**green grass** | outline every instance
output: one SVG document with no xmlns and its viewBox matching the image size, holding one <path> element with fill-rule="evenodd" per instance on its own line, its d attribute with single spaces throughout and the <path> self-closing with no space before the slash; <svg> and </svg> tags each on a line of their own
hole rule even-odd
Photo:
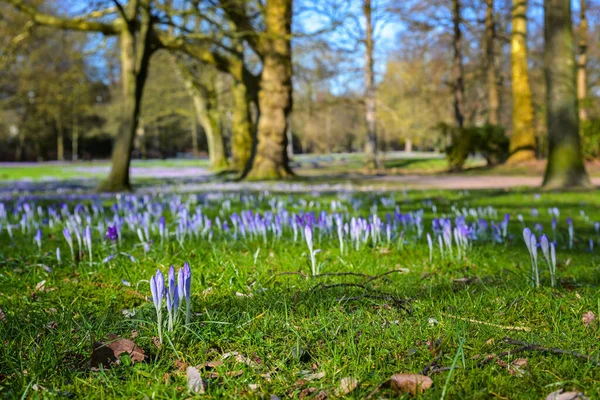
<svg viewBox="0 0 600 400">
<path fill-rule="evenodd" d="M 599 356 L 599 324 L 584 327 L 580 317 L 589 310 L 600 316 L 598 256 L 584 251 L 588 237 L 595 237 L 590 222 L 579 215 L 583 209 L 591 221 L 600 220 L 600 199 L 597 192 L 557 194 L 544 192 L 538 200 L 531 191 L 460 192 L 428 191 L 394 195 L 403 212 L 424 208 L 426 231 L 430 231 L 432 210 L 425 202 L 433 201 L 439 214 L 450 213 L 451 207 L 495 207 L 501 220 L 503 213 L 510 212 L 512 240 L 504 244 L 476 243 L 466 257 L 458 261 L 442 260 L 436 250 L 433 264 L 429 262 L 426 240 L 416 240 L 412 231 L 401 251 L 396 245 L 370 245 L 341 256 L 336 239 L 316 242 L 323 273 L 352 272 L 375 275 L 400 267 L 410 269 L 407 273 L 391 274 L 367 285 L 371 298 L 360 288 L 349 286 L 325 288 L 318 284 L 361 283 L 365 278 L 348 276 L 327 276 L 307 279 L 299 275 L 276 275 L 281 272 L 309 271 L 306 244 L 292 241 L 288 232 L 282 240 L 226 240 L 221 237 L 188 241 L 181 247 L 175 240 L 162 246 L 156 241 L 145 256 L 134 231 L 127 233 L 120 248 L 138 258 L 135 264 L 123 255 L 104 265 L 98 262 L 114 250 L 95 232 L 93 265 L 85 257 L 75 269 L 69 261 L 69 251 L 59 229 L 45 228 L 41 255 L 33 243 L 33 232 L 22 234 L 16 227 L 11 241 L 4 229 L 0 235 L 0 307 L 6 315 L 0 326 L 0 393 L 9 398 L 48 398 L 63 397 L 94 398 L 174 398 L 186 395 L 186 379 L 176 363 L 197 365 L 220 358 L 223 353 L 237 351 L 257 363 L 253 367 L 228 359 L 216 371 L 223 377 L 213 380 L 206 393 L 213 398 L 253 398 L 272 395 L 297 398 L 308 387 L 324 391 L 332 398 L 342 378 L 353 375 L 361 386 L 348 397 L 363 398 L 395 372 L 419 372 L 436 358 L 438 367 L 455 366 L 446 386 L 449 371 L 431 374 L 434 384 L 421 398 L 439 399 L 443 391 L 448 399 L 528 398 L 538 399 L 561 388 L 582 390 L 590 396 L 600 394 L 600 367 L 571 356 L 528 351 L 503 357 L 504 362 L 527 358 L 522 377 L 495 362 L 480 367 L 481 358 L 515 348 L 502 342 L 503 337 Z M 147 280 L 158 267 L 164 271 L 172 264 L 179 266 L 189 260 L 193 273 L 192 288 L 194 311 L 191 325 L 167 335 L 162 347 L 155 346 L 156 326 Z M 558 249 L 560 288 L 549 289 L 547 274 L 543 275 L 543 288 L 532 289 L 525 278 L 530 264 L 516 215 L 521 212 L 529 226 L 538 221 L 549 229 L 548 207 L 561 207 L 560 242 Z M 111 332 L 130 339 L 135 332 L 135 342 L 149 354 L 149 361 L 92 372 L 88 366 L 94 341 Z M 574 217 L 577 239 L 575 250 L 565 248 L 565 217 Z M 377 194 L 353 196 L 364 202 L 352 215 L 367 215 Z M 218 199 L 203 208 L 210 218 L 227 215 Z M 329 210 L 330 201 L 337 197 L 324 195 L 314 199 L 313 210 Z M 322 379 L 301 382 L 301 371 L 325 372 Z M 253 210 L 271 210 L 267 197 L 250 203 Z M 379 203 L 378 212 L 382 219 L 396 208 Z M 54 253 L 57 246 L 62 249 L 63 264 L 58 266 Z M 526 326 L 530 332 L 508 330 L 498 326 Z M 248 207 L 239 203 L 239 196 L 233 196 L 233 211 Z M 375 397 L 390 397 L 394 394 L 383 387 Z M 538 220 L 530 215 L 532 206 L 541 212 Z M 242 370 L 241 376 L 225 376 L 226 372 Z M 36 291 L 36 285 L 45 279 L 45 289 Z M 288 195 L 278 195 L 280 201 L 290 202 Z M 127 317 L 122 310 L 132 310 L 136 315 Z M 408 301 L 398 305 L 390 296 Z M 51 266 L 53 273 L 46 272 L 41 265 Z M 107 217 L 112 202 L 105 201 Z M 131 282 L 132 287 L 123 286 L 122 279 Z M 378 299 L 375 290 L 387 294 Z"/>
</svg>

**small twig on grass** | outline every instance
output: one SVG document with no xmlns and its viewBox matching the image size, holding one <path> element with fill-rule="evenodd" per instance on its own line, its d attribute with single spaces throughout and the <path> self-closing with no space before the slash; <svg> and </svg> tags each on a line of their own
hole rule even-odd
<svg viewBox="0 0 600 400">
<path fill-rule="evenodd" d="M 421 373 L 423 375 L 428 375 L 428 373 L 436 368 L 437 368 L 437 363 L 440 359 L 442 355 L 443 354 L 439 354 L 429 363 L 424 367 Z"/>
<path fill-rule="evenodd" d="M 530 332 L 532 328 L 521 326 L 509 326 L 501 325 L 489 322 L 483 321 L 462 317 L 452 315 L 448 314 L 442 313 L 442 315 L 449 318 L 456 319 L 463 321 L 468 322 L 484 325 L 506 330 L 510 330 Z"/>
<path fill-rule="evenodd" d="M 328 273 L 321 273 L 314 276 L 314 278 L 317 278 L 331 276 L 355 276 L 367 278 L 371 278 L 371 276 L 363 273 L 347 272 L 332 272 Z"/>
<path fill-rule="evenodd" d="M 493 354 L 488 356 L 482 360 L 478 363 L 478 366 L 483 366 L 487 364 L 493 360 L 501 358 L 509 355 L 513 355 L 521 352 L 529 350 L 532 348 L 531 345 L 527 345 L 516 349 L 505 351 L 496 355 Z"/>
<path fill-rule="evenodd" d="M 306 279 L 308 278 L 308 275 L 300 271 L 285 271 L 287 272 L 282 272 L 274 274 L 272 277 L 275 277 L 285 275 L 298 275 Z"/>
<path fill-rule="evenodd" d="M 600 362 L 597 357 L 580 353 L 575 351 L 556 348 L 552 348 L 546 347 L 532 343 L 528 343 L 523 341 L 515 340 L 506 336 L 503 340 L 505 343 L 510 344 L 524 346 L 517 350 L 525 351 L 529 351 L 529 350 L 547 353 L 562 355 L 569 355 L 573 357 L 585 360 L 593 363 L 598 366 L 600 366 Z"/>
<path fill-rule="evenodd" d="M 400 268 L 392 270 L 391 270 L 378 275 L 373 276 L 366 280 L 364 283 L 365 284 L 369 283 L 373 281 L 394 273 L 404 273 L 409 272 L 409 270 L 404 268 Z"/>
</svg>

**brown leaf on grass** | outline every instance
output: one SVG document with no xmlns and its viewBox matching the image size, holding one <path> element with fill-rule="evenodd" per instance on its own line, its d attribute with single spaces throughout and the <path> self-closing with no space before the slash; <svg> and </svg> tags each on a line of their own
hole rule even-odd
<svg viewBox="0 0 600 400">
<path fill-rule="evenodd" d="M 242 375 L 244 371 L 240 370 L 235 370 L 237 371 L 229 371 L 224 374 L 220 374 L 217 372 L 206 372 L 205 376 L 211 379 L 216 379 L 222 376 L 233 377 L 237 377 Z"/>
<path fill-rule="evenodd" d="M 566 392 L 562 389 L 557 391 L 556 391 L 549 394 L 546 398 L 546 400 L 589 400 L 589 397 L 588 397 L 583 394 L 584 393 L 571 391 L 572 392 Z"/>
<path fill-rule="evenodd" d="M 390 379 L 390 387 L 396 392 L 405 393 L 409 393 L 413 395 L 421 394 L 432 386 L 433 380 L 427 376 L 416 374 L 408 374 L 394 374 Z"/>
<path fill-rule="evenodd" d="M 521 377 L 525 375 L 525 370 L 523 369 L 527 364 L 527 359 L 523 358 L 518 358 L 510 363 L 508 367 L 508 370 L 511 375 L 515 375 L 516 376 Z"/>
<path fill-rule="evenodd" d="M 340 384 L 337 390 L 336 391 L 336 396 L 342 397 L 350 393 L 356 389 L 358 385 L 358 381 L 356 378 L 352 377 L 346 377 L 342 379 L 341 378 Z"/>
<path fill-rule="evenodd" d="M 229 352 L 222 355 L 222 359 L 225 360 L 230 357 L 235 356 L 235 358 L 236 362 L 245 364 L 250 367 L 255 368 L 259 366 L 256 362 L 245 356 L 236 351 L 232 351 L 234 352 Z"/>
<path fill-rule="evenodd" d="M 316 400 L 327 400 L 329 396 L 328 395 L 326 391 L 322 390 L 316 394 L 314 398 Z"/>
<path fill-rule="evenodd" d="M 325 372 L 320 372 L 318 373 L 307 373 L 303 374 L 303 380 L 308 381 L 317 380 L 321 379 L 325 376 Z"/>
<path fill-rule="evenodd" d="M 311 388 L 307 388 L 302 390 L 299 395 L 298 398 L 302 400 L 303 399 L 311 395 L 317 391 L 319 389 L 312 387 Z"/>
<path fill-rule="evenodd" d="M 204 394 L 206 390 L 207 386 L 207 381 L 202 379 L 199 371 L 194 367 L 189 366 L 186 370 L 186 377 L 188 390 L 200 394 Z"/>
<path fill-rule="evenodd" d="M 182 372 L 186 370 L 188 366 L 189 365 L 185 362 L 180 360 L 176 360 L 175 359 L 174 364 L 177 370 L 178 371 Z"/>
<path fill-rule="evenodd" d="M 582 315 L 582 321 L 585 327 L 587 327 L 591 325 L 595 320 L 596 318 L 595 314 L 591 311 L 588 311 Z"/>
<path fill-rule="evenodd" d="M 5 323 L 7 322 L 6 317 L 4 312 L 0 307 L 0 322 Z"/>
<path fill-rule="evenodd" d="M 146 356 L 143 350 L 130 340 L 121 338 L 113 334 L 107 334 L 105 341 L 99 341 L 94 343 L 94 348 L 92 353 L 91 366 L 94 368 L 98 368 L 101 364 L 106 368 L 119 363 L 119 357 L 124 353 L 129 355 L 133 363 L 138 362 L 143 362 Z"/>
<path fill-rule="evenodd" d="M 199 365 L 195 368 L 197 368 L 200 370 L 210 370 L 224 365 L 222 360 L 214 360 L 216 361 L 211 361 L 201 365 Z"/>
</svg>

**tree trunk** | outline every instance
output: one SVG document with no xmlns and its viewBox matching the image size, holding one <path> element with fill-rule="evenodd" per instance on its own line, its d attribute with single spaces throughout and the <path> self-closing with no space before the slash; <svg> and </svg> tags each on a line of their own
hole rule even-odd
<svg viewBox="0 0 600 400">
<path fill-rule="evenodd" d="M 454 80 L 455 80 L 453 89 L 454 103 L 454 110 L 456 125 L 461 129 L 464 125 L 464 73 L 462 51 L 461 47 L 462 45 L 461 18 L 461 5 L 460 0 L 453 0 L 453 28 L 454 32 L 453 39 L 453 66 Z"/>
<path fill-rule="evenodd" d="M 108 177 L 100 185 L 98 190 L 106 192 L 127 191 L 131 190 L 129 170 L 134 140 L 139 121 L 142 97 L 148 73 L 151 56 L 157 48 L 157 42 L 152 29 L 152 22 L 148 2 L 143 2 L 139 5 L 137 1 L 129 1 L 127 11 L 129 15 L 128 27 L 120 32 L 120 51 L 123 98 L 122 117 L 118 133 L 114 140 L 111 159 L 111 170 Z"/>
<path fill-rule="evenodd" d="M 485 20 L 486 42 L 486 61 L 488 92 L 488 103 L 489 108 L 488 121 L 489 125 L 499 125 L 499 114 L 500 102 L 498 84 L 498 80 L 495 57 L 495 49 L 496 33 L 494 15 L 494 0 L 486 0 L 487 7 Z"/>
<path fill-rule="evenodd" d="M 574 54 L 574 41 L 572 29 L 570 0 L 545 0 L 544 29 L 545 44 L 544 57 L 547 94 L 547 119 L 549 146 L 549 155 L 543 186 L 549 188 L 582 187 L 590 185 L 589 179 L 585 170 L 580 145 L 575 63 Z"/>
<path fill-rule="evenodd" d="M 587 73 L 586 69 L 587 65 L 587 43 L 588 25 L 586 15 L 586 7 L 585 0 L 580 0 L 580 18 L 579 41 L 578 52 L 577 75 L 577 92 L 579 111 L 579 117 L 581 121 L 586 121 L 588 118 L 586 100 L 587 102 Z"/>
<path fill-rule="evenodd" d="M 228 165 L 225 150 L 222 133 L 220 127 L 218 111 L 213 106 L 209 97 L 208 90 L 204 90 L 195 82 L 193 82 L 186 78 L 186 85 L 192 98 L 197 120 L 200 125 L 203 129 L 207 140 L 210 166 L 213 170 L 217 171 L 225 169 Z"/>
<path fill-rule="evenodd" d="M 145 160 L 147 159 L 147 148 L 146 144 L 145 127 L 142 122 L 140 123 L 136 131 L 137 136 L 139 141 L 139 147 L 142 159 Z"/>
<path fill-rule="evenodd" d="M 197 131 L 197 118 L 195 115 L 191 120 L 191 127 L 192 149 L 192 153 L 194 158 L 198 158 L 199 154 L 198 134 Z"/>
<path fill-rule="evenodd" d="M 536 143 L 534 124 L 534 116 L 528 68 L 527 25 L 527 0 L 513 0 L 511 44 L 511 62 L 513 109 L 513 125 L 509 148 L 509 163 L 517 163 L 535 159 Z"/>
<path fill-rule="evenodd" d="M 232 123 L 232 148 L 233 168 L 241 174 L 247 166 L 251 158 L 254 139 L 254 129 L 251 117 L 250 107 L 251 97 L 245 82 L 234 79 L 232 88 L 233 100 Z"/>
<path fill-rule="evenodd" d="M 286 149 L 287 145 L 287 117 L 292 108 L 292 70 L 291 47 L 292 0 L 268 0 L 266 4 L 265 16 L 266 30 L 263 53 L 263 68 L 260 85 L 259 100 L 260 117 L 258 123 L 256 150 L 246 177 L 250 179 L 276 179 L 293 175 L 290 167 Z"/>
<path fill-rule="evenodd" d="M 61 116 L 59 116 L 56 121 L 57 139 L 57 160 L 60 161 L 64 161 L 64 129 Z"/>
<path fill-rule="evenodd" d="M 405 141 L 405 153 L 411 154 L 413 151 L 413 143 L 412 139 L 408 138 Z"/>
<path fill-rule="evenodd" d="M 71 158 L 73 162 L 77 161 L 78 159 L 78 154 L 79 128 L 78 119 L 76 115 L 73 116 L 72 137 L 72 156 Z"/>
<path fill-rule="evenodd" d="M 363 12 L 366 22 L 365 53 L 365 69 L 364 74 L 365 78 L 365 116 L 367 128 L 367 135 L 365 145 L 366 166 L 369 168 L 379 168 L 377 139 L 376 124 L 376 97 L 374 77 L 374 61 L 373 57 L 374 47 L 371 0 L 363 0 Z"/>
<path fill-rule="evenodd" d="M 122 116 L 118 133 L 114 140 L 111 161 L 111 170 L 109 176 L 101 184 L 97 190 L 106 192 L 127 191 L 131 189 L 129 170 L 134 139 L 138 127 L 142 96 L 147 76 L 150 58 L 153 50 L 147 40 L 136 40 L 134 33 L 125 29 L 120 35 L 120 47 L 123 99 Z M 138 65 L 136 50 L 140 51 L 142 55 Z"/>
</svg>

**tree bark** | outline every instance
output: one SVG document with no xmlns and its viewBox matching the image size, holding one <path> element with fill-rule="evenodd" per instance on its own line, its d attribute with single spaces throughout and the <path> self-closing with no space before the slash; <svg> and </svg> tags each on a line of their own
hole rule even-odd
<svg viewBox="0 0 600 400">
<path fill-rule="evenodd" d="M 495 49 L 496 33 L 494 15 L 494 0 L 486 0 L 485 32 L 486 42 L 486 63 L 488 91 L 488 104 L 489 108 L 488 121 L 489 125 L 499 125 L 499 116 L 500 102 L 495 55 Z"/>
<path fill-rule="evenodd" d="M 218 111 L 214 105 L 214 93 L 211 93 L 208 88 L 195 81 L 191 74 L 185 68 L 185 66 L 179 66 L 184 83 L 192 100 L 197 121 L 202 128 L 206 136 L 208 148 L 210 166 L 213 170 L 218 171 L 226 169 L 228 165 Z"/>
<path fill-rule="evenodd" d="M 586 69 L 587 65 L 587 42 L 588 26 L 586 14 L 586 7 L 585 0 L 580 0 L 580 18 L 579 41 L 578 51 L 577 74 L 577 92 L 579 111 L 579 117 L 582 122 L 588 120 L 587 106 L 586 102 L 587 98 L 587 73 Z"/>
<path fill-rule="evenodd" d="M 133 145 L 139 121 L 142 96 L 147 77 L 151 57 L 157 47 L 151 23 L 148 6 L 139 6 L 133 1 L 128 4 L 129 11 L 132 16 L 128 28 L 123 30 L 120 34 L 120 47 L 122 82 L 123 98 L 122 117 L 118 133 L 114 140 L 111 159 L 111 170 L 108 177 L 98 186 L 98 191 L 107 192 L 130 191 L 131 187 L 129 170 Z M 138 11 L 136 7 L 140 7 L 142 15 L 139 30 L 137 26 L 138 21 L 135 16 Z"/>
<path fill-rule="evenodd" d="M 292 0 L 267 0 L 265 7 L 265 21 L 266 29 L 261 48 L 263 63 L 263 69 L 260 83 L 259 100 L 260 117 L 258 124 L 256 150 L 249 170 L 245 176 L 249 179 L 276 179 L 293 175 L 290 167 L 286 149 L 287 145 L 287 138 L 286 133 L 288 121 L 287 117 L 292 108 L 292 70 L 291 47 Z"/>
<path fill-rule="evenodd" d="M 57 141 L 57 161 L 64 161 L 64 129 L 61 116 L 59 116 L 56 121 Z"/>
<path fill-rule="evenodd" d="M 136 38 L 135 31 L 124 30 L 120 35 L 121 47 L 121 68 L 123 92 L 123 104 L 121 121 L 118 133 L 114 140 L 112 153 L 110 173 L 97 189 L 102 192 L 118 192 L 131 190 L 131 183 L 129 177 L 129 167 L 131 163 L 131 153 L 139 121 L 142 97 L 150 63 L 150 59 L 155 49 L 151 39 L 151 31 L 137 33 L 142 38 Z M 151 29 L 147 25 L 145 29 Z"/>
<path fill-rule="evenodd" d="M 454 112 L 456 124 L 459 128 L 464 128 L 464 72 L 462 51 L 461 12 L 461 5 L 460 0 L 453 0 L 453 7 L 452 11 L 453 17 L 453 68 L 454 80 L 455 80 L 453 89 L 454 103 Z"/>
<path fill-rule="evenodd" d="M 196 87 L 191 94 L 198 122 L 203 129 L 207 140 L 210 164 L 211 169 L 218 171 L 227 168 L 227 159 L 225 153 L 224 143 L 219 121 L 218 112 L 210 104 L 210 100 L 206 98 L 206 92 L 203 96 Z"/>
<path fill-rule="evenodd" d="M 233 98 L 232 125 L 232 150 L 233 168 L 241 174 L 248 165 L 252 155 L 253 145 L 255 135 L 254 127 L 251 118 L 250 105 L 252 96 L 244 82 L 234 78 L 232 90 Z"/>
<path fill-rule="evenodd" d="M 534 124 L 534 116 L 528 68 L 527 25 L 527 0 L 513 0 L 511 44 L 511 64 L 513 107 L 513 131 L 510 139 L 508 163 L 518 163 L 535 159 L 536 143 Z"/>
<path fill-rule="evenodd" d="M 577 104 L 576 69 L 574 54 L 574 41 L 572 29 L 570 0 L 545 0 L 544 27 L 545 47 L 544 52 L 545 74 L 547 90 L 547 119 L 549 146 L 549 156 L 543 186 L 549 188 L 582 187 L 591 185 L 585 169 L 580 146 L 578 109 Z"/>
<path fill-rule="evenodd" d="M 363 14 L 366 21 L 365 54 L 365 68 L 364 72 L 365 86 L 365 116 L 367 128 L 367 135 L 365 145 L 365 154 L 366 166 L 369 168 L 379 168 L 380 165 L 377 152 L 378 148 L 376 126 L 376 96 L 374 76 L 374 61 L 373 57 L 374 49 L 373 27 L 372 16 L 372 7 L 371 0 L 363 0 Z"/>
<path fill-rule="evenodd" d="M 72 135 L 72 154 L 71 158 L 73 162 L 74 162 L 78 160 L 79 135 L 79 128 L 78 119 L 76 115 L 73 116 Z"/>
<path fill-rule="evenodd" d="M 199 154 L 199 147 L 197 129 L 197 118 L 195 114 L 191 119 L 191 127 L 192 149 L 192 153 L 194 158 L 198 158 Z"/>
</svg>

